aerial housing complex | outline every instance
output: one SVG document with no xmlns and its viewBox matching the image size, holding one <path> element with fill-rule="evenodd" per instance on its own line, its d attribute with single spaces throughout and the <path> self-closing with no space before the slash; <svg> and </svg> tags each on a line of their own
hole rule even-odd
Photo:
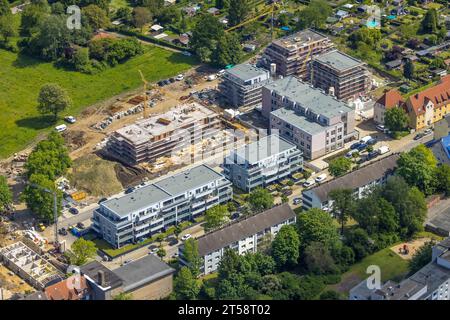
<svg viewBox="0 0 450 320">
<path fill-rule="evenodd" d="M 283 76 L 296 75 L 303 79 L 307 79 L 309 76 L 307 70 L 307 65 L 311 58 L 317 55 L 325 52 L 329 50 L 333 47 L 333 44 L 328 37 L 314 30 L 308 29 L 293 34 L 273 41 L 266 49 L 263 55 L 262 61 L 268 69 L 271 63 L 275 63 L 277 72 L 278 74 Z"/>
<path fill-rule="evenodd" d="M 363 62 L 337 50 L 333 50 L 313 57 L 310 67 L 310 79 L 313 86 L 323 89 L 327 93 L 336 97 L 341 100 L 355 99 L 360 95 L 365 95 L 370 88 L 370 74 Z"/>
<path fill-rule="evenodd" d="M 229 201 L 232 197 L 232 187 L 230 182 L 222 175 L 205 165 L 201 165 L 180 173 L 170 176 L 159 181 L 139 188 L 128 194 L 110 199 L 101 203 L 99 208 L 94 211 L 92 228 L 104 239 L 112 245 L 117 248 L 129 243 L 135 243 L 148 237 L 184 220 L 192 219 L 201 214 L 213 206 Z"/>
<path fill-rule="evenodd" d="M 131 165 L 153 161 L 160 157 L 169 155 L 173 152 L 212 136 L 216 135 L 221 126 L 221 122 L 218 114 L 197 103 L 191 103 L 178 106 L 163 114 L 152 116 L 151 118 L 140 120 L 133 124 L 120 129 L 114 132 L 111 136 L 107 144 L 106 149 L 109 154 L 126 163 Z"/>
</svg>

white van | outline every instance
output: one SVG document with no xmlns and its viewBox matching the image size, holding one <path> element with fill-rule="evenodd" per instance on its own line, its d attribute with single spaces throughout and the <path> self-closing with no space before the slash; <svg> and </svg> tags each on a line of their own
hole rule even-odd
<svg viewBox="0 0 450 320">
<path fill-rule="evenodd" d="M 390 151 L 389 147 L 387 146 L 382 146 L 377 149 L 379 150 L 377 150 L 380 155 L 384 154 Z"/>
<path fill-rule="evenodd" d="M 373 138 L 369 135 L 370 136 L 366 136 L 364 137 L 359 141 L 362 143 L 366 143 Z"/>
<path fill-rule="evenodd" d="M 62 132 L 66 130 L 67 129 L 67 125 L 63 124 L 61 125 L 59 125 L 55 127 L 55 130 L 58 132 Z"/>
</svg>

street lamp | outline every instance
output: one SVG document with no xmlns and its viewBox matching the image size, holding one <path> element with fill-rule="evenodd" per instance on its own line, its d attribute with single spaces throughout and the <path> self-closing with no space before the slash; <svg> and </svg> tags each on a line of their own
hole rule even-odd
<svg viewBox="0 0 450 320">
<path fill-rule="evenodd" d="M 56 190 L 51 190 L 37 184 L 33 183 L 29 183 L 30 186 L 33 187 L 43 190 L 45 192 L 49 193 L 53 195 L 53 209 L 54 213 L 55 233 L 55 247 L 57 247 L 59 246 L 58 237 L 58 231 L 57 222 L 58 218 L 57 209 L 57 194 Z"/>
</svg>

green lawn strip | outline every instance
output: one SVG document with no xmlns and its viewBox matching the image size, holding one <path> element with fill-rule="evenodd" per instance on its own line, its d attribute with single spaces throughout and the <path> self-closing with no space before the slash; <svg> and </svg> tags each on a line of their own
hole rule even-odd
<svg viewBox="0 0 450 320">
<path fill-rule="evenodd" d="M 43 117 L 36 111 L 37 97 L 41 86 L 47 83 L 57 83 L 67 90 L 73 101 L 73 107 L 60 116 L 75 115 L 88 106 L 116 95 L 136 88 L 142 83 L 137 70 L 141 69 L 148 81 L 152 82 L 178 74 L 192 67 L 196 62 L 194 58 L 186 56 L 156 47 L 148 46 L 143 54 L 97 74 L 90 75 L 55 67 L 53 63 L 44 62 L 28 56 L 10 52 L 0 49 L 0 109 L 3 129 L 0 133 L 0 158 L 4 158 L 26 147 L 40 133 L 51 130 L 55 124 L 49 122 L 48 117 Z"/>
<path fill-rule="evenodd" d="M 392 279 L 395 280 L 401 280 L 408 272 L 408 261 L 403 259 L 391 250 L 391 246 L 379 251 L 365 258 L 361 261 L 355 264 L 346 272 L 342 276 L 341 282 L 337 284 L 327 286 L 324 291 L 329 290 L 337 291 L 341 293 L 348 294 L 349 290 L 365 278 L 369 276 L 366 272 L 368 266 L 375 265 L 380 267 L 382 282 Z"/>
</svg>

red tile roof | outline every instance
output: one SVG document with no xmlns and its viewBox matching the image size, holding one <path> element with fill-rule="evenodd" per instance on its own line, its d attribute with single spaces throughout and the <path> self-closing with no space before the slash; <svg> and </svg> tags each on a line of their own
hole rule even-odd
<svg viewBox="0 0 450 320">
<path fill-rule="evenodd" d="M 395 89 L 391 89 L 383 94 L 377 101 L 377 103 L 382 105 L 387 109 L 388 109 L 401 105 L 404 101 L 404 100 L 400 93 Z"/>
<path fill-rule="evenodd" d="M 73 276 L 69 278 L 59 282 L 55 284 L 45 288 L 44 291 L 46 295 L 49 300 L 79 300 L 83 298 L 87 293 L 89 289 L 88 288 L 86 280 L 84 276 L 79 277 L 79 283 L 75 282 L 77 276 Z"/>
<path fill-rule="evenodd" d="M 435 105 L 439 106 L 445 103 L 450 103 L 450 75 L 445 76 L 439 81 L 436 85 L 416 94 L 409 97 L 407 101 L 409 106 L 411 106 L 414 112 L 418 115 L 424 113 L 424 109 L 423 106 L 430 101 Z"/>
</svg>

